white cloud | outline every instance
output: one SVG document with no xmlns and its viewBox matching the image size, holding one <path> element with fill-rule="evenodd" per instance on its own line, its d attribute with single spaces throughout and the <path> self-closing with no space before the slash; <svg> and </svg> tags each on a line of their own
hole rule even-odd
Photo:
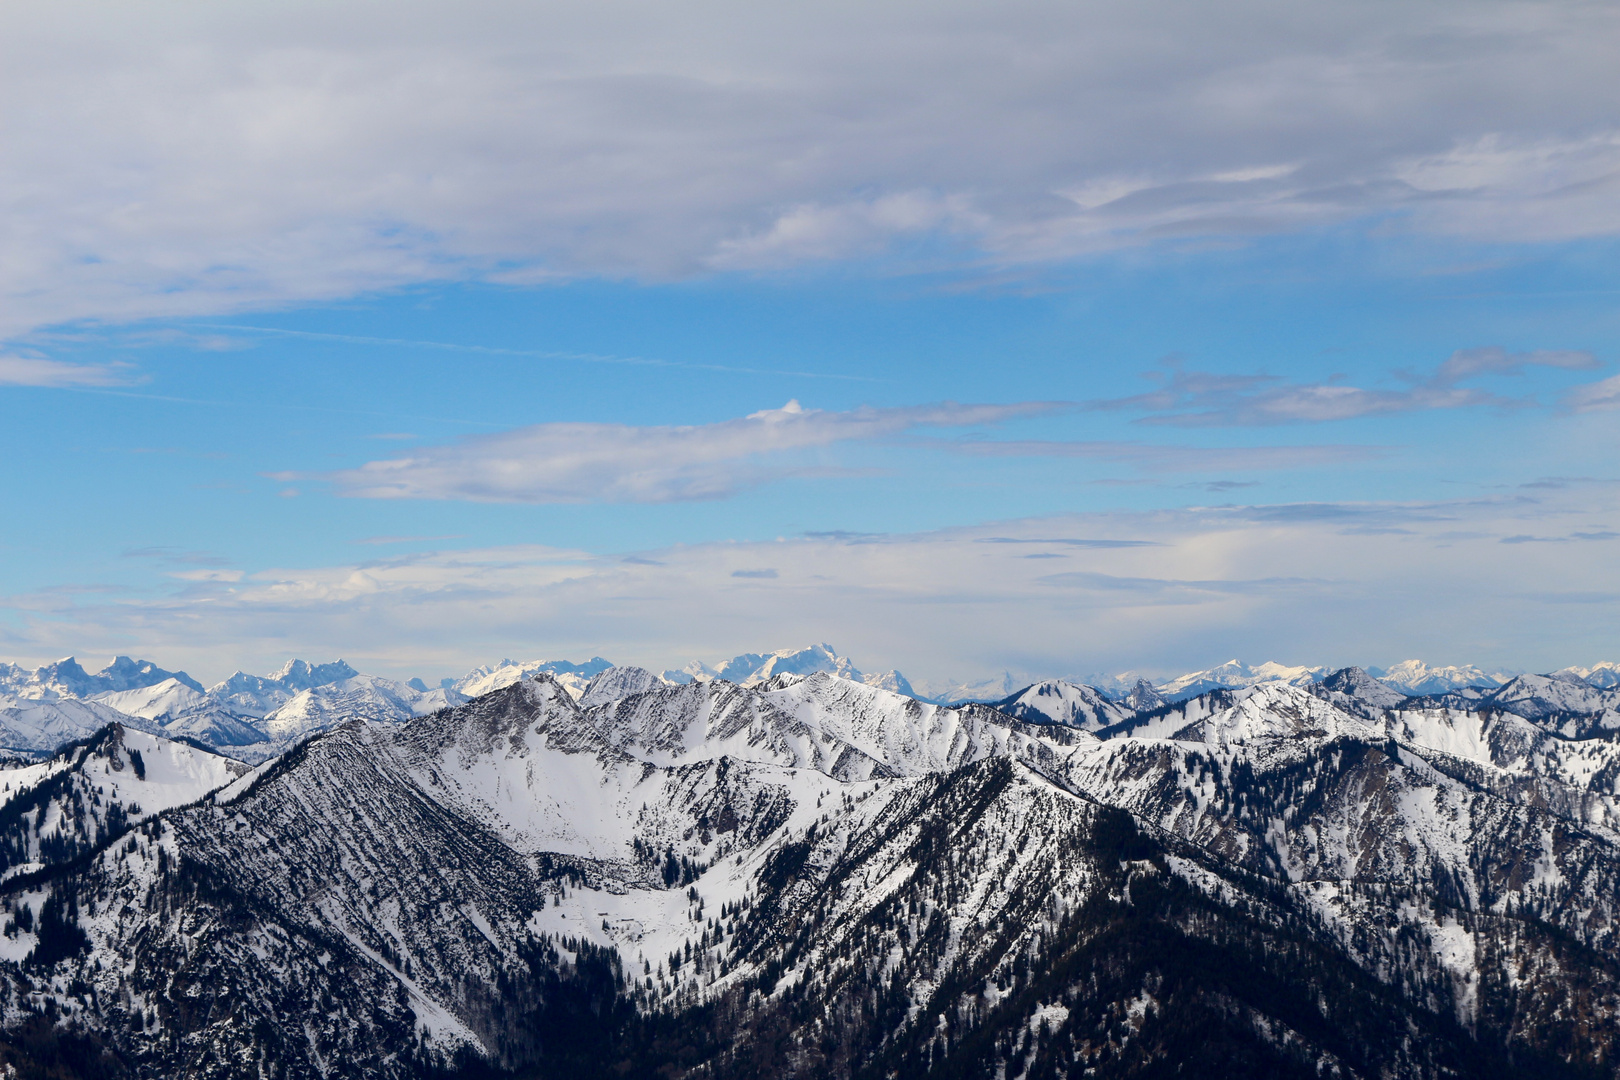
<svg viewBox="0 0 1620 1080">
<path fill-rule="evenodd" d="M 1402 5 L 1290 5 L 1277 0 L 1067 4 L 520 4 L 498 0 L 203 5 L 67 0 L 0 6 L 0 202 L 0 335 L 83 318 L 111 320 L 237 310 L 417 282 L 474 277 L 527 282 L 597 274 L 659 278 L 872 254 L 909 239 L 941 266 L 1022 265 L 1162 237 L 1254 234 L 1368 217 L 1402 228 L 1484 240 L 1541 240 L 1620 233 L 1620 133 L 1613 118 L 1620 12 L 1611 5 L 1461 1 Z"/>
<path fill-rule="evenodd" d="M 407 457 L 370 462 L 360 467 L 322 475 L 340 494 L 365 498 L 454 499 L 489 502 L 665 502 L 720 498 L 786 475 L 826 473 L 828 468 L 793 457 L 794 453 L 852 440 L 870 440 L 899 434 L 920 426 L 967 427 L 1055 411 L 1057 404 L 962 405 L 954 403 L 905 408 L 867 408 L 841 412 L 802 409 L 795 400 L 784 407 L 707 425 L 652 427 L 587 423 L 545 423 L 496 434 L 470 437 L 452 445 L 425 448 Z"/>
<path fill-rule="evenodd" d="M 140 653 L 212 678 L 238 667 L 272 669 L 289 654 L 345 658 L 370 671 L 439 676 L 507 655 L 601 656 L 656 667 L 826 639 L 868 668 L 896 667 L 921 680 L 1015 671 L 1039 676 L 1134 668 L 1188 669 L 1231 657 L 1317 663 L 1389 663 L 1405 655 L 1543 670 L 1620 654 L 1612 604 L 1620 601 L 1620 561 L 1613 558 L 1620 491 L 1611 483 L 1526 497 L 1424 504 L 1323 504 L 1060 516 L 909 535 L 811 536 L 772 542 L 684 544 L 628 556 L 530 547 L 444 551 L 327 567 L 262 569 L 231 580 L 194 581 L 166 594 L 108 595 L 67 590 L 0 601 L 14 616 L 0 626 L 0 653 L 21 660 L 77 653 Z M 1575 543 L 1503 543 L 1526 535 Z"/>
<path fill-rule="evenodd" d="M 133 381 L 128 367 L 124 365 L 90 365 L 19 356 L 0 356 L 0 386 L 17 386 L 59 388 L 100 388 L 127 385 Z"/>
</svg>

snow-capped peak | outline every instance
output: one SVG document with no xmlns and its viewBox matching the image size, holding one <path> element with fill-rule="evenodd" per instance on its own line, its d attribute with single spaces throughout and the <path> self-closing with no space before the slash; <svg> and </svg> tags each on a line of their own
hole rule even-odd
<svg viewBox="0 0 1620 1080">
<path fill-rule="evenodd" d="M 599 655 L 581 663 L 561 660 L 541 660 L 517 661 L 502 659 L 499 663 L 475 668 L 451 683 L 447 688 L 466 698 L 475 698 L 540 674 L 551 675 L 577 696 L 584 691 L 586 685 L 593 677 L 614 666 Z"/>
<path fill-rule="evenodd" d="M 168 672 L 151 662 L 120 655 L 100 671 L 92 675 L 85 670 L 74 657 L 70 656 L 30 671 L 15 665 L 0 665 L 0 694 L 19 699 L 50 700 L 61 698 L 85 699 L 104 693 L 144 688 L 172 680 L 200 693 L 204 688 L 184 672 Z"/>
<path fill-rule="evenodd" d="M 1236 659 L 1209 669 L 1185 674 L 1165 682 L 1156 688 L 1159 693 L 1170 700 L 1192 697 L 1216 689 L 1234 689 L 1269 682 L 1281 682 L 1298 687 L 1320 681 L 1330 670 L 1321 666 L 1291 666 L 1269 661 L 1252 667 Z"/>
<path fill-rule="evenodd" d="M 1095 731 L 1110 727 L 1134 716 L 1137 710 L 1126 704 L 1111 700 L 1095 687 L 1058 680 L 1047 680 L 1030 686 L 1018 694 L 996 703 L 996 707 L 1007 714 L 1029 722 L 1055 724 Z"/>
<path fill-rule="evenodd" d="M 783 649 L 767 654 L 745 653 L 719 663 L 709 670 L 713 677 L 720 678 L 742 685 L 753 685 L 779 674 L 805 674 L 824 672 L 855 681 L 861 681 L 861 674 L 849 659 L 840 655 L 828 643 L 819 643 L 797 649 Z"/>
<path fill-rule="evenodd" d="M 840 655 L 830 644 L 823 642 L 796 649 L 783 649 L 768 653 L 743 653 L 712 666 L 698 662 L 690 663 L 680 672 L 666 671 L 662 677 L 668 682 L 685 682 L 719 678 L 744 686 L 754 686 L 782 675 L 806 675 L 822 673 L 912 697 L 917 696 L 907 678 L 896 670 L 879 673 L 862 673 L 848 657 Z"/>
<path fill-rule="evenodd" d="M 1620 686 L 1620 663 L 1609 661 L 1597 663 L 1590 667 L 1571 666 L 1553 674 L 1571 673 L 1579 676 L 1592 686 L 1604 689 L 1612 689 Z"/>
<path fill-rule="evenodd" d="M 1510 676 L 1500 673 L 1492 675 L 1473 665 L 1431 667 L 1420 660 L 1403 661 L 1380 673 L 1376 668 L 1371 672 L 1386 684 L 1411 695 L 1436 694 L 1467 687 L 1495 688 L 1502 685 Z"/>
<path fill-rule="evenodd" d="M 1407 703 L 1408 696 L 1390 684 L 1379 680 L 1360 667 L 1348 667 L 1335 672 L 1323 679 L 1320 684 L 1321 689 L 1331 694 L 1340 695 L 1379 709 L 1398 708 Z"/>
</svg>

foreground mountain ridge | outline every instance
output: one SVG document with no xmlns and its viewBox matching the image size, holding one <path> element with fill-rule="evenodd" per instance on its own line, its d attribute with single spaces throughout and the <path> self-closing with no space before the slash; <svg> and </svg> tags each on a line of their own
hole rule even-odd
<svg viewBox="0 0 1620 1080">
<path fill-rule="evenodd" d="M 1070 686 L 1018 697 L 1026 710 L 932 704 L 825 672 L 676 684 L 637 668 L 602 668 L 578 691 L 547 671 L 405 721 L 352 717 L 250 771 L 202 747 L 116 724 L 44 762 L 0 770 L 0 844 L 16 854 L 0 887 L 7 922 L 0 946 L 1 1065 L 67 1076 L 1143 1076 L 1147 1075 L 1612 1077 L 1620 1052 L 1620 717 L 1611 693 L 1572 674 L 1520 677 L 1487 692 L 1409 697 L 1358 669 L 1129 705 Z"/>
</svg>

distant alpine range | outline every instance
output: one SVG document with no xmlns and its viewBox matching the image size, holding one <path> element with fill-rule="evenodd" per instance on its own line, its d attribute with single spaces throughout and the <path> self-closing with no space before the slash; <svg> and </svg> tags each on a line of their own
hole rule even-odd
<svg viewBox="0 0 1620 1080">
<path fill-rule="evenodd" d="M 35 669 L 0 664 L 0 1008 L 0 1077 L 1000 1077 L 1614 1077 L 1620 1069 L 1620 665 L 1521 674 L 1405 663 L 1385 671 L 1229 664 L 1164 681 L 1133 677 L 914 688 L 900 673 L 864 674 L 828 645 L 655 673 L 602 660 L 501 662 L 434 686 L 364 675 L 339 660 L 202 685 L 183 673 L 123 657 L 93 675 L 71 658 Z"/>
</svg>

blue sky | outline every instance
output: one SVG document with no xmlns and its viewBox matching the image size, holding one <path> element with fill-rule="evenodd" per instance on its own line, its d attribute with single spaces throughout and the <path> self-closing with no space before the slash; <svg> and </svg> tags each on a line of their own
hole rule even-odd
<svg viewBox="0 0 1620 1080">
<path fill-rule="evenodd" d="M 502 655 L 603 656 L 660 666 L 828 639 L 869 668 L 897 666 L 919 680 L 1197 668 L 1225 660 L 1387 664 L 1409 657 L 1538 670 L 1620 656 L 1618 281 L 1620 134 L 1612 122 L 1614 13 L 1579 5 L 1341 6 L 1306 17 L 1275 6 L 906 7 L 800 10 L 768 19 L 694 6 L 690 24 L 633 4 L 588 17 L 539 6 L 405 7 L 417 17 L 379 25 L 368 4 L 208 14 L 160 5 L 142 19 L 96 5 L 6 17 L 8 158 L 0 272 L 0 653 L 22 662 L 136 652 L 208 677 L 340 654 L 370 671 L 438 677 Z"/>
</svg>

